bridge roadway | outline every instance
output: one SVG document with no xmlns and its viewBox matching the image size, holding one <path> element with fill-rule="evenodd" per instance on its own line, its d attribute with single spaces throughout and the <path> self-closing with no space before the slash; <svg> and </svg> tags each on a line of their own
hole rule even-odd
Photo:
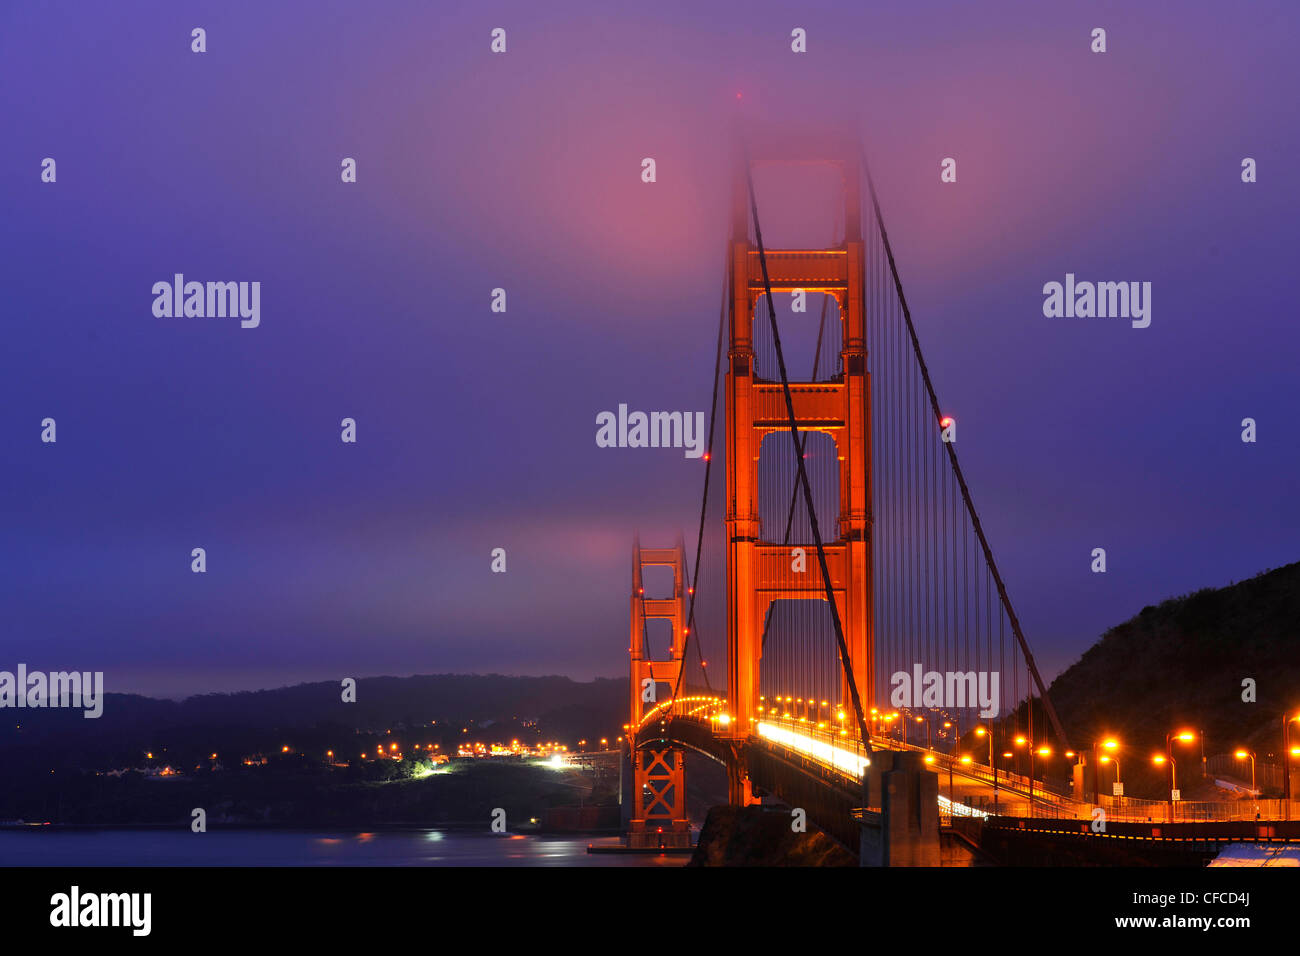
<svg viewBox="0 0 1300 956">
<path fill-rule="evenodd" d="M 1300 842 L 1300 821 L 1233 819 L 1171 822 L 1150 807 L 1133 814 L 1108 811 L 1107 827 L 1101 834 L 1092 830 L 1092 806 L 1042 789 L 1036 780 L 1031 801 L 1028 779 L 999 771 L 995 789 L 990 768 L 950 760 L 947 755 L 873 736 L 873 750 L 911 750 L 933 756 L 939 787 L 940 814 L 978 844 L 980 828 L 1038 839 L 1040 852 L 1076 852 L 1070 840 L 1101 841 L 1080 859 L 1117 852 L 1118 847 L 1167 847 L 1183 852 L 1212 853 L 1231 842 L 1292 843 Z M 669 740 L 723 763 L 741 749 L 753 784 L 759 792 L 772 794 L 791 807 L 804 807 L 811 821 L 850 848 L 858 847 L 861 834 L 858 818 L 863 808 L 861 773 L 865 758 L 843 737 L 817 731 L 795 721 L 760 722 L 757 733 L 740 740 L 715 733 L 716 724 L 706 716 L 682 716 L 668 721 L 665 731 Z M 1115 859 L 1131 865 L 1134 859 L 1124 856 Z M 648 735 L 644 727 L 638 744 Z"/>
<path fill-rule="evenodd" d="M 742 740 L 717 733 L 717 723 L 707 715 L 677 716 L 666 722 L 644 726 L 638 735 L 638 746 L 665 739 L 724 764 L 742 750 L 751 783 L 760 794 L 772 794 L 790 806 L 804 808 L 813 822 L 851 848 L 858 845 L 861 827 L 852 817 L 863 805 L 862 772 L 866 765 L 863 755 L 843 738 L 790 721 L 761 722 L 756 733 Z M 1026 781 L 999 773 L 996 789 L 988 768 L 951 761 L 945 756 L 883 738 L 871 739 L 875 750 L 916 750 L 934 757 L 934 767 L 939 777 L 939 799 L 941 818 L 955 812 L 962 815 L 996 811 L 1000 816 L 1087 818 L 1086 809 L 1061 796 L 1035 790 L 1031 801 Z"/>
<path fill-rule="evenodd" d="M 909 750 L 933 757 L 933 768 L 939 776 L 941 813 L 947 815 L 949 801 L 960 805 L 956 811 L 960 816 L 965 808 L 1004 815 L 1088 819 L 1089 808 L 1061 795 L 1045 791 L 1036 780 L 1031 798 L 1028 779 L 999 771 L 995 785 L 991 769 L 975 763 L 963 764 L 946 755 L 874 735 L 871 740 L 873 750 Z M 756 747 L 828 786 L 854 794 L 856 807 L 861 805 L 861 774 L 866 765 L 861 749 L 854 746 L 856 739 L 816 730 L 796 721 L 777 720 L 761 722 L 746 746 L 753 752 Z M 672 718 L 668 725 L 668 735 L 674 742 L 724 763 L 735 743 L 713 731 L 716 725 L 706 717 L 683 716 Z M 759 788 L 775 792 L 775 781 L 753 779 Z"/>
</svg>

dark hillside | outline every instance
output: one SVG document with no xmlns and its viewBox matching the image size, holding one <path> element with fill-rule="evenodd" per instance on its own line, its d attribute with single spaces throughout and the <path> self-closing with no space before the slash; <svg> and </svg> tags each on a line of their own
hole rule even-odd
<svg viewBox="0 0 1300 956">
<path fill-rule="evenodd" d="M 1300 710 L 1300 562 L 1222 588 L 1206 589 L 1144 608 L 1137 616 L 1113 628 L 1050 685 L 1049 693 L 1074 747 L 1083 749 L 1107 732 L 1123 740 L 1131 762 L 1124 767 L 1126 779 L 1150 763 L 1151 754 L 1165 747 L 1164 733 L 1184 728 L 1205 732 L 1207 754 L 1226 753 L 1241 745 L 1256 750 L 1260 761 L 1280 763 L 1282 714 Z M 1256 702 L 1243 702 L 1243 682 L 1248 677 L 1256 682 Z M 1199 766 L 1200 742 L 1175 757 L 1190 768 L 1193 749 Z M 1300 725 L 1295 725 L 1294 741 L 1300 744 Z"/>
</svg>

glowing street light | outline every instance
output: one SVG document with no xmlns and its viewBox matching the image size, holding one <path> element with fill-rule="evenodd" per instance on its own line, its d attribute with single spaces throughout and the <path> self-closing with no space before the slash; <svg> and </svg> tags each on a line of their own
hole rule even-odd
<svg viewBox="0 0 1300 956">
<path fill-rule="evenodd" d="M 1170 766 L 1170 798 L 1171 822 L 1173 817 L 1174 794 L 1177 790 L 1176 775 L 1176 763 L 1172 755 L 1172 743 L 1174 739 L 1184 743 L 1191 743 L 1197 739 L 1196 734 L 1188 729 L 1178 732 L 1171 732 L 1166 735 L 1166 753 Z"/>
<path fill-rule="evenodd" d="M 1102 755 L 1099 759 L 1099 763 L 1103 765 L 1112 762 L 1115 764 L 1116 772 L 1116 782 L 1122 784 L 1121 775 L 1121 769 L 1120 758 L 1108 755 Z"/>
<path fill-rule="evenodd" d="M 996 764 L 994 760 L 993 743 L 993 736 L 992 729 L 980 725 L 975 728 L 975 733 L 977 737 L 982 737 L 987 738 L 988 752 L 988 759 L 993 778 L 994 794 L 994 803 L 997 804 L 997 795 L 998 785 Z"/>
<path fill-rule="evenodd" d="M 927 734 L 927 750 L 932 750 L 932 739 L 931 732 L 932 722 L 923 716 L 917 716 L 914 720 L 918 723 L 925 723 Z"/>
<path fill-rule="evenodd" d="M 1173 822 L 1173 794 L 1176 789 L 1176 762 L 1171 754 L 1160 754 L 1156 753 L 1152 758 L 1153 763 L 1158 766 L 1162 766 L 1168 762 L 1170 769 L 1170 788 L 1169 811 L 1169 820 Z"/>
<path fill-rule="evenodd" d="M 1249 751 L 1244 749 L 1240 749 L 1234 752 L 1234 757 L 1239 760 L 1249 759 L 1251 767 L 1251 785 L 1252 793 L 1256 788 L 1256 755 L 1254 751 Z"/>
<path fill-rule="evenodd" d="M 1034 814 L 1033 793 L 1034 775 L 1034 757 L 1035 751 L 1031 742 L 1024 735 L 1017 735 L 1014 740 L 1014 743 L 1017 748 L 1022 747 L 1026 748 L 1028 754 L 1029 774 L 1029 787 L 1028 804 L 1029 816 L 1032 818 Z"/>
<path fill-rule="evenodd" d="M 1100 765 L 1107 762 L 1105 755 L 1099 755 L 1099 750 L 1103 750 L 1113 756 L 1120 748 L 1120 744 L 1117 739 L 1108 736 L 1094 741 L 1092 749 L 1093 753 L 1093 765 L 1094 799 L 1100 802 L 1100 790 L 1101 784 Z M 1118 760 L 1116 764 L 1118 769 Z"/>
</svg>

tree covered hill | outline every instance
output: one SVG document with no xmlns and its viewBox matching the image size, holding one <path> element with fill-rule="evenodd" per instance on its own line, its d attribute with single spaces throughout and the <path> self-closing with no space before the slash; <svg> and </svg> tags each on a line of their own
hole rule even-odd
<svg viewBox="0 0 1300 956">
<path fill-rule="evenodd" d="M 1166 733 L 1184 728 L 1205 733 L 1207 754 L 1226 753 L 1242 745 L 1257 751 L 1260 760 L 1280 763 L 1282 715 L 1300 712 L 1300 565 L 1300 561 L 1222 588 L 1209 588 L 1146 607 L 1131 619 L 1107 631 L 1079 660 L 1054 680 L 1048 691 L 1074 747 L 1086 749 L 1106 732 L 1120 737 L 1133 757 L 1146 764 L 1152 752 L 1164 750 Z M 1247 679 L 1254 682 L 1254 701 L 1243 700 Z M 1294 724 L 1293 743 L 1300 743 L 1300 726 Z M 1199 741 L 1194 747 L 1199 766 Z"/>
</svg>

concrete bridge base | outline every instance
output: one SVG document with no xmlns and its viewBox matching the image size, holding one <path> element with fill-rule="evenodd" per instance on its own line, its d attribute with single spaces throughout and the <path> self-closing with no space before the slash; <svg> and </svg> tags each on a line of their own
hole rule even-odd
<svg viewBox="0 0 1300 956">
<path fill-rule="evenodd" d="M 936 774 L 928 769 L 921 754 L 909 752 L 877 751 L 864 783 L 866 809 L 863 813 L 861 825 L 860 864 L 867 867 L 898 866 L 936 867 L 941 865 L 938 804 L 938 780 Z"/>
</svg>

